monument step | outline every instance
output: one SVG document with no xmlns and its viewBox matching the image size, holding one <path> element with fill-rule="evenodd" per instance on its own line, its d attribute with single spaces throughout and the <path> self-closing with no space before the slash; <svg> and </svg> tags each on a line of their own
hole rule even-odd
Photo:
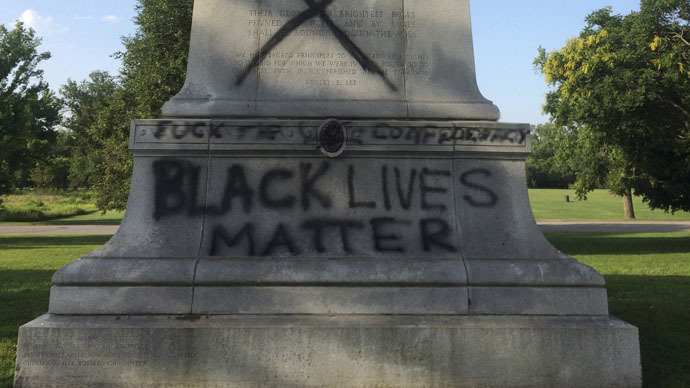
<svg viewBox="0 0 690 388">
<path fill-rule="evenodd" d="M 641 387 L 639 347 L 636 328 L 612 317 L 490 316 L 467 317 L 429 316 L 190 316 L 104 317 L 90 316 L 68 317 L 44 315 L 20 328 L 15 388 L 41 387 L 62 388 L 150 388 L 311 387 L 356 388 L 387 387 L 405 388 L 492 387 L 624 387 Z"/>
<path fill-rule="evenodd" d="M 221 315 L 228 314 L 396 314 L 419 315 L 549 315 L 572 316 L 600 316 L 608 314 L 607 295 L 604 287 L 514 287 L 420 286 L 371 286 L 363 284 L 316 286 L 291 284 L 282 286 L 180 287 L 122 286 L 118 287 L 98 286 L 53 286 L 51 290 L 49 312 L 53 314 L 70 315 L 131 315 L 154 314 L 182 315 L 187 314 Z"/>
</svg>

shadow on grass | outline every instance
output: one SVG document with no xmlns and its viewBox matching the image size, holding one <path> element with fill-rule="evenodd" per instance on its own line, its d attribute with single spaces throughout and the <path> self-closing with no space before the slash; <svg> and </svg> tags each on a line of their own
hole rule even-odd
<svg viewBox="0 0 690 388">
<path fill-rule="evenodd" d="M 17 324 L 24 324 L 20 320 L 32 319 L 41 314 L 47 311 L 48 302 L 51 280 L 55 270 L 23 269 L 21 270 L 6 270 L 0 271 L 0 305 L 3 311 L 0 317 L 0 325 L 4 328 L 6 324 L 10 323 Z"/>
<path fill-rule="evenodd" d="M 121 220 L 102 221 L 98 220 L 56 220 L 54 221 L 49 221 L 37 223 L 33 223 L 32 225 L 120 225 Z"/>
<path fill-rule="evenodd" d="M 39 225 L 118 225 L 122 222 L 122 217 L 117 218 L 91 219 L 74 219 L 68 218 L 43 221 L 34 223 L 34 224 Z"/>
<path fill-rule="evenodd" d="M 632 255 L 668 253 L 690 253 L 690 234 L 658 236 L 649 236 L 634 234 L 627 237 L 618 233 L 585 233 L 563 232 L 550 232 L 545 234 L 550 242 L 560 250 L 571 256 L 586 255 Z"/>
<path fill-rule="evenodd" d="M 0 221 L 7 222 L 35 222 L 35 223 L 59 219 L 62 218 L 80 216 L 94 213 L 91 211 L 80 210 L 76 211 L 71 211 L 66 214 L 62 213 L 51 215 L 47 214 L 43 211 L 37 210 L 5 210 L 0 213 Z"/>
<path fill-rule="evenodd" d="M 102 245 L 110 239 L 111 235 L 87 235 L 53 236 L 45 236 L 41 235 L 31 236 L 6 236 L 0 236 L 0 248 L 5 249 L 35 249 L 44 247 L 74 245 Z"/>
<path fill-rule="evenodd" d="M 648 276 L 606 275 L 606 280 L 611 314 L 639 328 L 644 385 L 646 387 L 690 387 L 690 382 L 690 303 L 690 277 L 678 276 Z"/>
<path fill-rule="evenodd" d="M 4 387 L 11 388 L 13 385 L 13 374 L 12 376 L 6 377 L 0 377 L 0 387 Z"/>
<path fill-rule="evenodd" d="M 0 274 L 0 305 L 2 309 L 0 316 L 0 343 L 9 343 L 16 344 L 19 327 L 28 322 L 47 312 L 49 297 L 50 281 L 54 271 L 50 270 L 14 270 L 8 271 L 2 270 Z M 15 346 L 1 346 L 0 351 L 0 357 L 2 369 L 0 369 L 0 388 L 11 388 L 13 384 L 15 357 Z"/>
</svg>

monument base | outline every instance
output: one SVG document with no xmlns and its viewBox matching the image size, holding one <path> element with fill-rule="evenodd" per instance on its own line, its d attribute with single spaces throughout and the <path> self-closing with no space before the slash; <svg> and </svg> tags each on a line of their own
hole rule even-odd
<svg viewBox="0 0 690 388">
<path fill-rule="evenodd" d="M 641 387 L 638 333 L 635 327 L 611 317 L 438 316 L 430 317 L 396 316 L 70 316 L 44 315 L 20 328 L 15 387 L 70 388 L 95 387 L 482 387 Z"/>
</svg>

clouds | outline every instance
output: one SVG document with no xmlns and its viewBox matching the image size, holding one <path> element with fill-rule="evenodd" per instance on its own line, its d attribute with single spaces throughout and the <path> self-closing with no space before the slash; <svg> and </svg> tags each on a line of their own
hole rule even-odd
<svg viewBox="0 0 690 388">
<path fill-rule="evenodd" d="M 33 28 L 40 35 L 46 36 L 69 33 L 70 29 L 68 26 L 60 24 L 54 21 L 53 16 L 43 16 L 33 9 L 26 9 L 18 19 L 14 20 L 13 25 L 17 22 L 21 22 L 27 27 Z M 100 17 L 75 15 L 73 19 L 79 22 L 91 22 L 96 21 L 104 23 L 119 23 L 121 18 L 112 14 L 108 14 Z"/>
<path fill-rule="evenodd" d="M 98 20 L 102 22 L 109 23 L 119 23 L 121 19 L 117 16 L 110 14 L 106 15 L 98 18 L 93 16 L 82 16 L 78 15 L 74 17 L 75 20 L 82 21 L 94 21 Z"/>
<path fill-rule="evenodd" d="M 40 16 L 37 12 L 31 9 L 26 9 L 21 15 L 17 21 L 24 23 L 25 26 L 33 28 L 38 33 L 42 35 L 64 34 L 68 32 L 70 28 L 58 24 L 54 22 L 52 16 L 44 17 Z"/>
<path fill-rule="evenodd" d="M 100 20 L 109 23 L 115 23 L 119 22 L 119 18 L 117 16 L 113 15 L 107 15 L 102 17 L 101 16 Z"/>
</svg>

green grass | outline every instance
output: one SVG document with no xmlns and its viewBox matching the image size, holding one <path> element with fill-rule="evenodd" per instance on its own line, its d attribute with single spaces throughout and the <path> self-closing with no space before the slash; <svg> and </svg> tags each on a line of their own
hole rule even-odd
<svg viewBox="0 0 690 388">
<path fill-rule="evenodd" d="M 85 254 L 94 250 L 106 242 L 109 236 L 23 236 L 18 237 L 0 236 L 0 387 L 11 387 L 12 383 L 16 349 L 17 331 L 19 326 L 32 320 L 47 311 L 51 278 L 54 271 Z"/>
<path fill-rule="evenodd" d="M 690 233 L 624 234 L 600 233 L 550 233 L 546 236 L 558 248 L 600 271 L 606 278 L 611 313 L 639 328 L 642 351 L 643 373 L 646 387 L 690 387 L 690 285 Z M 0 236 L 0 303 L 2 313 L 0 317 L 0 387 L 11 387 L 18 327 L 47 311 L 51 275 L 56 269 L 103 244 L 109 236 Z"/>
<path fill-rule="evenodd" d="M 639 234 L 585 233 L 551 233 L 546 235 L 556 247 L 600 271 L 606 279 L 611 314 L 638 327 L 640 335 L 643 375 L 645 387 L 690 387 L 690 233 Z"/>
<path fill-rule="evenodd" d="M 536 219 L 540 221 L 553 220 L 573 221 L 588 220 L 613 221 L 623 221 L 623 198 L 612 195 L 606 190 L 596 190 L 588 195 L 588 200 L 578 201 L 573 190 L 541 189 L 530 189 L 529 193 L 531 205 Z M 690 212 L 679 212 L 672 214 L 657 210 L 652 211 L 639 197 L 634 197 L 634 208 L 637 221 L 690 221 Z M 564 199 L 567 194 L 572 202 L 566 203 Z"/>
<path fill-rule="evenodd" d="M 119 225 L 125 212 L 123 211 L 109 211 L 104 214 L 99 211 L 92 213 L 64 218 L 63 218 L 42 222 L 42 224 L 59 225 Z"/>
<path fill-rule="evenodd" d="M 1 196 L 0 213 L 0 221 L 7 222 L 37 222 L 89 214 L 97 211 L 97 208 L 93 202 L 89 193 L 85 191 L 68 191 L 57 193 L 45 193 L 28 190 L 22 193 Z"/>
</svg>

